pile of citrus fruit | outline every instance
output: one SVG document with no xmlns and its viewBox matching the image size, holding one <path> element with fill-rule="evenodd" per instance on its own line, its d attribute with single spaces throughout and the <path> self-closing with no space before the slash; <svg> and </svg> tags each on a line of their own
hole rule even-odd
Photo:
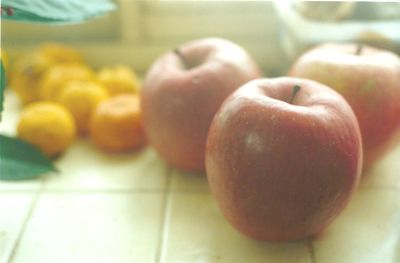
<svg viewBox="0 0 400 263">
<path fill-rule="evenodd" d="M 17 134 L 19 138 L 35 145 L 50 157 L 56 156 L 65 151 L 75 140 L 79 136 L 88 136 L 98 148 L 110 152 L 124 152 L 137 149 L 144 145 L 145 138 L 141 123 L 141 116 L 139 94 L 140 82 L 134 71 L 127 66 L 123 65 L 103 67 L 96 72 L 84 62 L 79 52 L 71 47 L 56 43 L 47 43 L 41 45 L 35 50 L 28 54 L 21 55 L 12 65 L 9 84 L 19 98 L 23 106 L 17 128 Z"/>
</svg>

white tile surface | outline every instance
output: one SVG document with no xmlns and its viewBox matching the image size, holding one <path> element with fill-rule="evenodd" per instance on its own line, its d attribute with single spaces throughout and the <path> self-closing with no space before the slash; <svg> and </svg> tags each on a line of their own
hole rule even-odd
<svg viewBox="0 0 400 263">
<path fill-rule="evenodd" d="M 223 218 L 212 196 L 207 193 L 171 193 L 168 209 L 168 219 L 165 226 L 164 247 L 162 255 L 162 263 L 210 263 L 214 262 L 239 263 L 247 262 L 251 263 L 266 262 L 296 263 L 309 262 L 310 258 L 308 252 L 305 242 L 278 243 L 276 244 L 255 241 L 251 240 L 239 233 L 228 224 Z"/>
<path fill-rule="evenodd" d="M 166 183 L 167 167 L 156 155 L 153 149 L 149 147 L 142 149 L 132 153 L 120 154 L 111 154 L 102 152 L 96 148 L 89 140 L 82 139 L 72 145 L 70 149 L 56 162 L 56 166 L 60 169 L 61 174 L 49 177 L 47 182 L 45 188 L 49 190 L 82 190 L 86 189 L 107 190 L 155 189 L 164 189 Z"/>
<path fill-rule="evenodd" d="M 121 263 L 127 262 L 154 263 L 161 222 L 161 210 L 162 198 L 161 194 L 144 193 L 136 194 L 90 194 L 48 193 L 41 197 L 29 223 L 12 263 L 89 263 L 93 262 L 100 263 L 116 262 Z"/>
<path fill-rule="evenodd" d="M 29 194 L 15 193 L 0 194 L 0 263 L 7 263 L 10 256 L 18 238 L 23 227 L 24 222 L 28 215 L 34 197 L 34 193 Z"/>
<path fill-rule="evenodd" d="M 396 263 L 400 262 L 400 192 L 385 190 L 381 190 L 366 189 L 358 192 L 350 204 L 340 216 L 326 231 L 319 239 L 315 240 L 314 244 L 316 263 L 356 263 L 360 262 L 365 263 Z"/>
</svg>

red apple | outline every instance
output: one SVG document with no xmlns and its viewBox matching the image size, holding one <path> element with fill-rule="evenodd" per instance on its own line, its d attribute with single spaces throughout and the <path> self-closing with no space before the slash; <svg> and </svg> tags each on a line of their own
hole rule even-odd
<svg viewBox="0 0 400 263">
<path fill-rule="evenodd" d="M 325 44 L 316 47 L 302 55 L 294 64 L 290 71 L 290 76 L 312 79 L 327 85 L 342 94 L 349 103 L 357 116 L 362 134 L 364 154 L 364 168 L 367 169 L 379 159 L 384 156 L 397 141 L 400 135 L 400 59 L 396 54 L 381 49 L 353 44 Z"/>
<path fill-rule="evenodd" d="M 183 170 L 192 171 L 205 171 L 204 159 L 206 138 L 209 127 L 213 117 L 225 98 L 240 86 L 250 80 L 260 77 L 261 73 L 257 65 L 245 50 L 230 41 L 214 38 L 208 38 L 190 42 L 183 45 L 176 50 L 168 52 L 155 61 L 147 73 L 141 93 L 144 128 L 149 142 L 157 151 L 162 158 L 172 165 Z"/>
<path fill-rule="evenodd" d="M 300 239 L 319 232 L 323 229 L 339 214 L 349 201 L 358 184 L 362 162 L 362 148 L 361 137 L 356 117 L 345 99 L 333 90 L 322 84 L 309 80 L 284 77 L 273 79 L 261 79 L 252 81 L 241 87 L 226 99 L 214 118 L 208 134 L 206 153 L 206 170 L 211 190 L 224 215 L 233 226 L 243 233 L 255 239 L 274 241 L 283 241 Z"/>
</svg>

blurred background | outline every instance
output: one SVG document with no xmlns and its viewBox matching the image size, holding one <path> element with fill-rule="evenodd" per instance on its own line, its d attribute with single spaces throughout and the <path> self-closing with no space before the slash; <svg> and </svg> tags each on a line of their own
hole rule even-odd
<svg viewBox="0 0 400 263">
<path fill-rule="evenodd" d="M 268 76 L 283 75 L 288 64 L 305 49 L 317 43 L 325 41 L 352 41 L 365 42 L 391 49 L 399 52 L 400 32 L 400 2 L 344 2 L 254 1 L 151 1 L 115 0 L 117 9 L 107 15 L 82 24 L 59 26 L 20 23 L 11 21 L 2 21 L 2 48 L 8 52 L 11 59 L 45 41 L 55 41 L 69 44 L 83 53 L 88 63 L 95 67 L 107 64 L 123 63 L 132 66 L 138 73 L 144 73 L 154 59 L 164 52 L 191 39 L 214 36 L 227 38 L 241 45 L 253 55 Z"/>
<path fill-rule="evenodd" d="M 82 24 L 75 25 L 53 26 L 38 24 L 34 25 L 9 21 L 4 21 L 2 25 L 2 46 L 12 58 L 44 41 L 56 41 L 66 43 L 71 45 L 83 53 L 88 63 L 94 66 L 100 66 L 106 64 L 122 63 L 130 65 L 139 73 L 144 73 L 153 60 L 162 53 L 186 41 L 197 38 L 212 36 L 224 37 L 232 40 L 249 50 L 267 71 L 276 71 L 282 59 L 282 51 L 279 44 L 277 28 L 277 16 L 272 2 L 181 1 L 150 1 L 116 0 L 117 9 L 107 15 Z"/>
</svg>

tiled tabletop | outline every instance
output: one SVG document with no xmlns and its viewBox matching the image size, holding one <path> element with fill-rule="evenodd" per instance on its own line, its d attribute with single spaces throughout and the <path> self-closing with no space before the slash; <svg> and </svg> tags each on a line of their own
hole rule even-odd
<svg viewBox="0 0 400 263">
<path fill-rule="evenodd" d="M 359 190 L 343 213 L 318 237 L 302 241 L 283 243 L 271 243 L 255 241 L 243 236 L 230 226 L 221 214 L 209 189 L 204 175 L 183 173 L 169 167 L 160 160 L 154 150 L 149 147 L 135 153 L 124 155 L 105 154 L 95 149 L 89 140 L 82 139 L 73 145 L 56 163 L 61 174 L 48 174 L 36 180 L 19 182 L 0 182 L 0 263 L 102 263 L 148 262 L 176 263 L 221 262 L 232 263 L 285 262 L 314 263 L 375 263 L 379 262 L 400 263 L 400 146 L 374 168 L 369 175 L 363 178 Z M 5 110 L 0 128 L 1 133 L 14 134 L 19 105 L 12 93 L 7 90 Z"/>
</svg>

